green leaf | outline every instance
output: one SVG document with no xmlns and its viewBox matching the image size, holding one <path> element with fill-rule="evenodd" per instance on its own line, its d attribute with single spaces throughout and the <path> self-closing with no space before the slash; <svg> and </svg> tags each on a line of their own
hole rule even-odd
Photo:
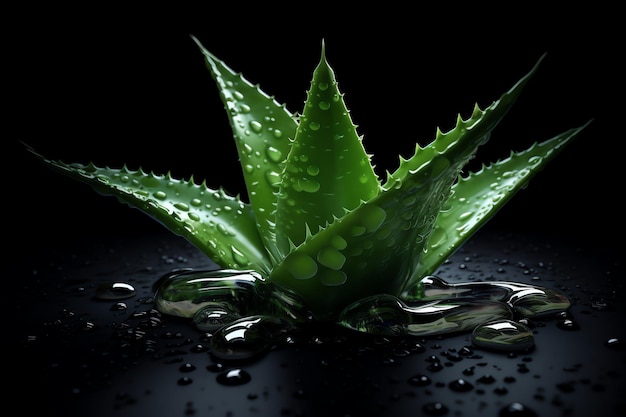
<svg viewBox="0 0 626 417">
<path fill-rule="evenodd" d="M 441 264 L 482 226 L 506 203 L 520 190 L 527 186 L 528 182 L 574 138 L 592 121 L 588 121 L 585 125 L 569 130 L 541 143 L 536 142 L 527 150 L 516 153 L 512 152 L 508 158 L 489 165 L 483 165 L 482 169 L 465 177 L 459 177 L 458 182 L 454 184 L 452 193 L 436 219 L 436 225 L 412 279 L 407 284 L 406 290 L 410 292 L 414 284 L 425 276 L 433 274 Z"/>
<path fill-rule="evenodd" d="M 277 203 L 276 220 L 277 241 L 282 252 L 287 254 L 290 244 L 299 245 L 305 240 L 307 229 L 315 233 L 337 217 L 342 216 L 346 210 L 351 210 L 377 195 L 380 190 L 380 184 L 356 130 L 337 84 L 334 73 L 326 60 L 324 44 L 322 44 L 321 59 L 314 72 L 310 87 L 291 151 L 288 155 L 280 186 Z"/>
<path fill-rule="evenodd" d="M 274 261 L 279 257 L 276 247 L 275 234 L 275 221 L 276 199 L 275 195 L 278 191 L 284 164 L 297 128 L 297 122 L 285 106 L 263 92 L 258 85 L 254 85 L 245 79 L 241 74 L 234 71 L 203 47 L 196 38 L 192 37 L 202 52 L 207 66 L 220 91 L 220 95 L 225 107 L 233 133 L 247 190 L 248 197 L 255 214 L 260 235 Z"/>
<path fill-rule="evenodd" d="M 189 181 L 178 180 L 169 175 L 161 176 L 146 173 L 141 170 L 129 170 L 125 165 L 122 169 L 103 168 L 90 164 L 67 164 L 61 161 L 47 159 L 28 146 L 28 150 L 47 166 L 88 185 L 102 195 L 115 196 L 118 200 L 142 211 L 161 223 L 172 232 L 185 238 L 220 266 L 232 269 L 253 269 L 264 275 L 268 274 L 272 266 L 257 230 L 254 217 L 251 207 L 235 197 L 228 196 L 222 189 L 216 190 L 208 188 L 205 184 L 195 184 L 192 177 Z"/>
</svg>

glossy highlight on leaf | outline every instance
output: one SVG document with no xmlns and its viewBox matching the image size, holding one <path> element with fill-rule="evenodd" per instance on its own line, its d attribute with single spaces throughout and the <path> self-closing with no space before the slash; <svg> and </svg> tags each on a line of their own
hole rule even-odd
<svg viewBox="0 0 626 417">
<path fill-rule="evenodd" d="M 249 203 L 220 189 L 210 189 L 206 184 L 143 171 L 63 162 L 49 159 L 29 147 L 30 151 L 49 167 L 90 186 L 100 194 L 116 196 L 120 201 L 144 212 L 178 235 L 184 237 L 224 269 L 256 272 L 267 283 L 301 303 L 319 320 L 336 321 L 346 307 L 360 300 L 384 294 L 413 302 L 421 280 L 432 273 L 590 123 L 562 133 L 468 174 L 462 176 L 462 170 L 481 147 L 489 141 L 493 130 L 507 113 L 542 61 L 543 55 L 531 70 L 508 90 L 484 109 L 476 105 L 468 118 L 457 117 L 455 126 L 445 133 L 437 129 L 434 139 L 424 147 L 416 145 L 413 156 L 400 159 L 399 167 L 383 180 L 377 177 L 368 154 L 353 122 L 333 70 L 326 58 L 326 44 L 322 41 L 320 61 L 314 70 L 302 112 L 295 114 L 206 49 L 196 38 L 192 38 L 199 48 L 211 76 L 217 86 L 233 132 Z"/>
</svg>

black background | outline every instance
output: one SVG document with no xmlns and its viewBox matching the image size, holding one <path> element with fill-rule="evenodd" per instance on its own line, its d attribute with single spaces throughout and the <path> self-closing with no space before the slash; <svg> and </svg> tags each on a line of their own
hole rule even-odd
<svg viewBox="0 0 626 417">
<path fill-rule="evenodd" d="M 609 337 L 623 338 L 623 273 L 619 269 L 624 231 L 622 201 L 623 81 L 621 13 L 596 4 L 552 10 L 525 5 L 478 9 L 447 4 L 350 6 L 315 4 L 273 7 L 263 3 L 251 6 L 239 2 L 223 5 L 163 2 L 148 5 L 14 6 L 3 11 L 3 216 L 9 239 L 9 264 L 20 267 L 6 278 L 12 317 L 6 334 L 19 336 L 17 359 L 9 378 L 16 395 L 39 392 L 41 401 L 22 403 L 23 410 L 41 406 L 54 411 L 48 399 L 74 385 L 75 374 L 86 378 L 82 389 L 114 376 L 114 385 L 77 398 L 94 414 L 109 415 L 121 391 L 133 392 L 139 403 L 117 410 L 119 415 L 178 413 L 190 405 L 206 411 L 216 397 L 227 411 L 249 406 L 248 393 L 293 380 L 303 381 L 304 392 L 313 393 L 328 380 L 331 400 L 344 395 L 344 365 L 335 374 L 323 375 L 319 356 L 277 354 L 250 366 L 255 386 L 219 388 L 198 371 L 197 382 L 179 393 L 173 385 L 180 376 L 176 366 L 154 366 L 153 362 L 119 363 L 124 372 L 109 370 L 96 338 L 69 335 L 47 323 L 73 324 L 65 311 L 76 311 L 78 320 L 93 318 L 101 327 L 94 334 L 108 341 L 110 321 L 120 320 L 103 305 L 73 292 L 114 276 L 128 278 L 141 285 L 142 296 L 151 293 L 146 283 L 173 267 L 204 265 L 206 260 L 174 238 L 162 244 L 163 227 L 147 216 L 39 164 L 21 145 L 21 140 L 50 158 L 153 171 L 223 187 L 232 194 L 245 194 L 230 127 L 217 90 L 190 35 L 196 36 L 206 48 L 296 113 L 301 110 L 324 38 L 327 58 L 334 70 L 349 109 L 380 176 L 397 168 L 399 155 L 410 157 L 416 142 L 425 145 L 433 139 L 437 127 L 444 131 L 453 127 L 458 113 L 467 118 L 475 103 L 485 108 L 524 75 L 544 53 L 548 53 L 535 76 L 469 168 L 500 159 L 593 119 L 592 123 L 487 224 L 490 232 L 471 240 L 443 270 L 443 277 L 499 276 L 532 279 L 520 269 L 536 265 L 544 284 L 566 288 L 585 333 L 542 331 L 529 376 L 519 375 L 509 397 L 494 400 L 488 412 L 507 399 L 526 398 L 534 408 L 559 410 L 558 395 L 565 398 L 562 414 L 588 413 L 612 409 L 623 413 L 623 402 L 614 396 L 622 384 L 623 351 L 608 352 L 601 343 Z M 354 361 L 346 367 L 359 397 L 373 375 L 398 378 L 394 371 L 363 369 Z M 563 394 L 554 385 L 570 375 L 562 367 L 584 363 L 575 392 Z M 493 354 L 487 358 L 498 378 L 510 373 L 516 363 Z M 297 402 L 288 390 L 271 393 L 277 407 L 289 402 L 325 407 L 313 394 L 310 402 Z M 589 314 L 588 299 L 616 301 L 616 311 Z M 530 244 L 492 238 L 510 232 L 528 235 Z M 606 393 L 587 396 L 586 380 L 606 384 Z M 395 403 L 403 415 L 416 412 L 414 399 Z M 79 409 L 60 397 L 54 402 L 66 416 Z M 399 369 L 408 372 L 423 366 L 423 356 L 418 355 Z M 167 318 L 167 329 L 190 331 L 188 324 Z M 446 368 L 438 381 L 450 381 L 462 365 Z M 467 416 L 473 404 L 446 398 Z M 446 346 L 462 347 L 461 336 L 441 342 Z M 308 373 L 302 378 L 284 374 L 302 368 Z M 383 383 L 381 393 L 396 392 L 395 385 Z M 172 265 L 161 254 L 186 261 Z M 547 386 L 545 403 L 535 397 Z M 509 265 L 496 262 L 502 256 L 512 259 Z M 619 376 L 605 379 L 606 368 Z M 194 357 L 200 367 L 209 357 Z M 24 343 L 34 333 L 36 342 Z M 481 395 L 485 404 L 494 398 Z"/>
<path fill-rule="evenodd" d="M 399 155 L 410 157 L 416 142 L 424 145 L 432 140 L 437 127 L 444 131 L 453 127 L 457 113 L 467 118 L 475 102 L 484 108 L 526 74 L 544 52 L 548 54 L 521 97 L 468 168 L 476 170 L 482 162 L 492 162 L 592 119 L 592 124 L 490 221 L 490 227 L 554 234 L 597 241 L 600 246 L 623 232 L 620 196 L 622 130 L 621 123 L 622 72 L 620 31 L 615 10 L 592 8 L 551 11 L 540 9 L 466 9 L 455 6 L 401 7 L 390 5 L 343 10 L 318 3 L 295 11 L 260 5 L 203 6 L 164 2 L 157 6 L 24 7 L 6 11 L 5 64 L 9 71 L 5 84 L 5 161 L 10 175 L 5 175 L 5 213 L 22 243 L 43 242 L 48 245 L 68 237 L 88 237 L 91 232 L 109 235 L 136 235 L 162 227 L 146 216 L 38 164 L 19 144 L 24 141 L 46 156 L 67 161 L 136 168 L 207 182 L 210 187 L 223 186 L 229 193 L 245 195 L 239 164 L 226 114 L 216 88 L 190 35 L 196 36 L 206 48 L 295 113 L 301 110 L 324 38 L 328 61 L 333 67 L 349 109 L 380 176 L 397 168 Z"/>
</svg>

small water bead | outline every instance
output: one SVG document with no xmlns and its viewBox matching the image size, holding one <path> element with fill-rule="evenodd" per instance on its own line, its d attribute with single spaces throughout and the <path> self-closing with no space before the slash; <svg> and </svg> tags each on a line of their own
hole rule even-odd
<svg viewBox="0 0 626 417">
<path fill-rule="evenodd" d="M 177 381 L 178 385 L 184 386 L 189 385 L 193 382 L 193 379 L 192 379 L 188 377 L 182 377 Z"/>
<path fill-rule="evenodd" d="M 129 298 L 136 294 L 135 288 L 131 285 L 127 283 L 121 282 L 108 282 L 99 285 L 96 290 L 95 298 L 102 300 L 117 300 Z"/>
<path fill-rule="evenodd" d="M 447 414 L 449 410 L 447 406 L 440 402 L 430 402 L 423 405 L 422 410 L 426 414 L 430 416 L 443 416 Z"/>
<path fill-rule="evenodd" d="M 464 346 L 458 351 L 459 355 L 468 357 L 474 354 L 474 351 L 468 346 Z"/>
<path fill-rule="evenodd" d="M 427 375 L 419 374 L 421 375 L 416 375 L 408 378 L 407 382 L 411 385 L 418 386 L 426 386 L 431 384 L 432 380 Z"/>
<path fill-rule="evenodd" d="M 160 200 L 164 200 L 167 198 L 167 194 L 163 191 L 159 191 L 161 190 L 154 192 L 153 195 L 156 199 Z"/>
<path fill-rule="evenodd" d="M 556 323 L 557 327 L 561 329 L 566 330 L 572 331 L 579 330 L 580 328 L 579 324 L 573 320 L 568 318 L 561 320 Z"/>
<path fill-rule="evenodd" d="M 128 307 L 126 303 L 122 302 L 117 302 L 110 307 L 110 311 L 122 311 L 127 310 Z"/>
<path fill-rule="evenodd" d="M 256 132 L 254 133 L 259 133 L 261 132 L 263 127 L 261 123 L 253 120 L 249 122 L 249 125 L 252 131 Z"/>
<path fill-rule="evenodd" d="M 535 411 L 524 405 L 518 402 L 514 402 L 506 406 L 499 411 L 498 417 L 536 417 L 539 415 Z"/>
<path fill-rule="evenodd" d="M 191 352 L 194 353 L 202 353 L 207 352 L 209 351 L 209 347 L 205 345 L 201 344 L 197 344 L 191 348 L 190 349 Z"/>
<path fill-rule="evenodd" d="M 278 149 L 272 146 L 269 146 L 265 148 L 265 153 L 268 159 L 273 162 L 277 163 L 283 160 L 283 156 L 282 152 Z"/>
<path fill-rule="evenodd" d="M 320 101 L 318 105 L 320 109 L 324 110 L 328 110 L 330 107 L 331 106 L 330 103 L 324 101 Z"/>
<path fill-rule="evenodd" d="M 508 389 L 507 388 L 503 386 L 499 386 L 499 387 L 494 388 L 493 392 L 497 395 L 505 395 L 508 393 Z"/>
<path fill-rule="evenodd" d="M 310 130 L 316 131 L 320 129 L 320 124 L 317 122 L 310 122 L 309 125 L 308 124 Z"/>
<path fill-rule="evenodd" d="M 213 363 L 209 365 L 206 366 L 206 369 L 211 372 L 215 373 L 219 373 L 223 372 L 227 370 L 227 367 L 222 363 L 218 363 L 220 362 L 216 363 Z"/>
<path fill-rule="evenodd" d="M 298 179 L 297 185 L 299 190 L 310 193 L 314 193 L 318 191 L 320 188 L 320 183 L 317 181 L 310 178 L 304 177 Z"/>
<path fill-rule="evenodd" d="M 436 363 L 440 362 L 440 358 L 438 356 L 434 355 L 429 355 L 425 360 L 428 362 L 432 363 Z"/>
<path fill-rule="evenodd" d="M 264 176 L 264 177 L 266 181 L 270 187 L 277 188 L 280 186 L 282 180 L 281 175 L 280 173 L 272 170 L 267 170 Z"/>
<path fill-rule="evenodd" d="M 488 349 L 514 351 L 528 350 L 534 346 L 534 336 L 531 330 L 526 326 L 518 322 L 510 320 L 503 319 L 484 323 L 475 328 L 472 333 L 472 341 L 476 346 Z"/>
<path fill-rule="evenodd" d="M 454 391 L 459 392 L 466 392 L 470 391 L 475 387 L 471 383 L 461 378 L 449 382 L 448 387 Z"/>
<path fill-rule="evenodd" d="M 442 355 L 447 359 L 452 362 L 459 362 L 463 360 L 463 357 L 457 353 L 446 352 L 442 352 Z"/>
<path fill-rule="evenodd" d="M 404 340 L 402 343 L 410 353 L 422 353 L 426 351 L 426 348 L 419 342 L 411 340 L 407 341 L 408 340 Z"/>
<path fill-rule="evenodd" d="M 189 211 L 189 207 L 187 204 L 180 202 L 175 202 L 173 206 L 177 209 L 185 212 Z"/>
<path fill-rule="evenodd" d="M 483 384 L 491 384 L 495 382 L 496 380 L 493 376 L 489 374 L 486 374 L 477 379 L 477 382 Z"/>
<path fill-rule="evenodd" d="M 189 363 L 185 363 L 179 367 L 179 370 L 182 372 L 191 372 L 195 370 L 196 368 L 195 366 Z"/>
<path fill-rule="evenodd" d="M 216 379 L 219 384 L 232 386 L 245 384 L 251 381 L 251 375 L 246 371 L 242 369 L 238 368 L 229 369 L 217 375 Z"/>
<path fill-rule="evenodd" d="M 438 372 L 444 369 L 443 365 L 439 362 L 435 362 L 428 365 L 426 369 L 432 372 Z"/>
<path fill-rule="evenodd" d="M 606 340 L 605 345 L 606 346 L 613 349 L 620 350 L 624 350 L 626 347 L 626 345 L 621 338 L 608 338 L 610 339 Z"/>
</svg>

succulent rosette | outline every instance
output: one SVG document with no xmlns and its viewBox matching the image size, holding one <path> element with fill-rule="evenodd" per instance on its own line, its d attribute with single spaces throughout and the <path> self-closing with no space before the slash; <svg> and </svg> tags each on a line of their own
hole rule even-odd
<svg viewBox="0 0 626 417">
<path fill-rule="evenodd" d="M 182 236 L 226 271 L 252 271 L 259 281 L 282 291 L 283 297 L 296 297 L 317 320 L 337 321 L 343 310 L 360 300 L 382 293 L 406 301 L 418 300 L 423 278 L 430 275 L 524 186 L 543 167 L 583 130 L 586 125 L 571 129 L 490 164 L 483 164 L 478 172 L 461 173 L 463 169 L 508 111 L 543 59 L 499 98 L 483 109 L 476 105 L 468 118 L 457 117 L 455 126 L 445 133 L 437 129 L 434 139 L 425 146 L 417 145 L 411 158 L 399 158 L 399 167 L 382 179 L 377 176 L 339 88 L 334 72 L 327 60 L 323 40 L 320 61 L 313 73 L 310 87 L 301 113 L 293 113 L 210 52 L 194 38 L 217 85 L 229 119 L 247 191 L 247 200 L 195 181 L 123 167 L 115 168 L 50 160 L 32 150 L 46 165 L 148 214 L 175 234 Z"/>
</svg>

